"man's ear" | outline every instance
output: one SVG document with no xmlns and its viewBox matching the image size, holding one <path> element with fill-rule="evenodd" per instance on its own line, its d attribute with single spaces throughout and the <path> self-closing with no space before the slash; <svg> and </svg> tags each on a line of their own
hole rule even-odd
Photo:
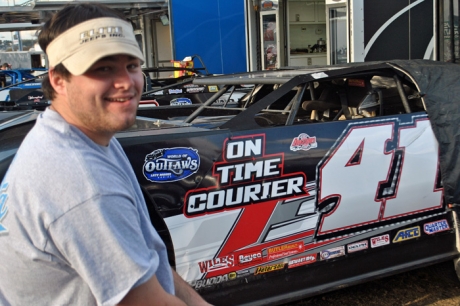
<svg viewBox="0 0 460 306">
<path fill-rule="evenodd" d="M 50 83 L 53 88 L 58 95 L 66 95 L 66 81 L 62 75 L 58 73 L 53 69 L 50 69 L 48 73 Z"/>
</svg>

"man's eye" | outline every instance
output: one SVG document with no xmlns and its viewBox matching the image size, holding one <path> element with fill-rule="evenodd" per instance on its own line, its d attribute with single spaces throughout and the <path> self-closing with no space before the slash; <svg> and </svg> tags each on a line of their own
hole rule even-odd
<svg viewBox="0 0 460 306">
<path fill-rule="evenodd" d="M 103 66 L 99 67 L 95 70 L 104 72 L 106 71 L 110 71 L 111 68 L 108 66 Z"/>
<path fill-rule="evenodd" d="M 128 64 L 128 69 L 132 69 L 131 70 L 135 69 L 139 67 L 139 64 L 130 64 L 129 66 Z"/>
</svg>

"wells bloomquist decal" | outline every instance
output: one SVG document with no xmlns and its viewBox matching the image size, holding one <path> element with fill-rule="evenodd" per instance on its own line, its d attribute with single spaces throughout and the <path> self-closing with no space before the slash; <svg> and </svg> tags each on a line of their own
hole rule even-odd
<svg viewBox="0 0 460 306">
<path fill-rule="evenodd" d="M 235 263 L 235 259 L 233 254 L 228 256 L 220 257 L 221 258 L 216 258 L 198 263 L 200 270 L 201 273 L 205 273 L 228 268 L 234 267 Z"/>
<path fill-rule="evenodd" d="M 371 244 L 371 248 L 381 247 L 380 246 L 391 244 L 390 243 L 390 238 L 388 234 L 383 235 L 370 238 Z"/>
<path fill-rule="evenodd" d="M 181 180 L 188 177 L 193 174 L 196 173 L 200 165 L 200 158 L 196 149 L 190 148 L 177 147 L 175 148 L 169 148 L 159 149 L 152 152 L 145 157 L 145 162 L 143 168 L 143 173 L 147 180 L 154 182 L 161 183 L 171 182 Z"/>
<path fill-rule="evenodd" d="M 229 138 L 224 141 L 223 154 L 223 162 L 216 162 L 213 166 L 213 176 L 217 178 L 218 185 L 214 187 L 192 190 L 186 193 L 184 204 L 184 215 L 189 216 L 194 216 L 211 212 L 236 208 L 242 206 L 280 199 L 291 198 L 308 194 L 304 189 L 306 178 L 304 173 L 296 173 L 284 174 L 284 153 L 265 155 L 265 134 L 246 136 Z"/>
</svg>

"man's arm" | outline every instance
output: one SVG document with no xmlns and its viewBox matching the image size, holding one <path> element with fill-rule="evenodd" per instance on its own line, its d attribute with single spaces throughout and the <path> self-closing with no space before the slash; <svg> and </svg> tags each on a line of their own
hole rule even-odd
<svg viewBox="0 0 460 306">
<path fill-rule="evenodd" d="M 152 305 L 165 306 L 169 305 L 192 306 L 208 306 L 212 305 L 208 303 L 190 286 L 171 268 L 173 275 L 176 296 L 170 294 L 165 291 L 157 279 L 155 275 L 154 275 L 146 282 L 130 290 L 128 293 L 118 305 L 121 306 L 134 306 Z"/>
<path fill-rule="evenodd" d="M 172 269 L 173 276 L 176 296 L 186 303 L 189 306 L 204 306 L 211 305 L 204 300 L 188 283 L 183 280 L 181 276 L 178 275 L 176 271 Z"/>
<path fill-rule="evenodd" d="M 177 297 L 166 292 L 161 285 L 154 274 L 148 281 L 136 287 L 131 289 L 128 293 L 118 305 L 121 306 L 145 306 L 150 305 L 166 306 L 171 305 L 186 306 L 186 304 Z"/>
</svg>

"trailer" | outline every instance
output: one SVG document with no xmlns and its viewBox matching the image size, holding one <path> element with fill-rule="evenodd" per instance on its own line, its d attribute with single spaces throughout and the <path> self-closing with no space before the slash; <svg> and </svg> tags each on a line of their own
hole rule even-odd
<svg viewBox="0 0 460 306">
<path fill-rule="evenodd" d="M 434 0 L 389 0 L 385 1 L 365 0 L 246 0 L 246 19 L 248 54 L 248 70 L 279 68 L 286 66 L 303 66 L 384 60 L 399 59 L 425 59 L 449 62 L 457 62 L 460 57 L 458 25 L 459 11 L 459 0 L 440 1 Z"/>
<path fill-rule="evenodd" d="M 48 61 L 46 56 L 43 51 L 12 51 L 10 52 L 0 52 L 0 61 L 3 65 L 3 63 L 8 63 L 12 68 L 17 69 L 21 69 L 48 68 Z"/>
</svg>

